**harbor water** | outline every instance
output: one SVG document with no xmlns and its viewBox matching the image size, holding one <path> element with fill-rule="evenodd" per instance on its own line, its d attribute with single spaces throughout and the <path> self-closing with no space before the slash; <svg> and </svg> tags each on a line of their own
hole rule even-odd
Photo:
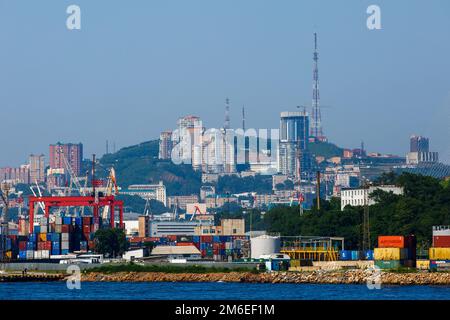
<svg viewBox="0 0 450 320">
<path fill-rule="evenodd" d="M 25 283 L 0 283 L 0 300 L 94 300 L 211 300 L 215 299 L 234 300 L 238 299 L 255 300 L 450 300 L 450 286 L 383 286 L 379 289 L 370 289 L 365 285 L 293 284 L 263 284 L 241 283 L 221 283 L 149 282 L 145 283 L 109 282 L 83 282 L 80 289 L 68 289 L 66 282 L 50 282 L 38 283 L 29 282 Z"/>
</svg>

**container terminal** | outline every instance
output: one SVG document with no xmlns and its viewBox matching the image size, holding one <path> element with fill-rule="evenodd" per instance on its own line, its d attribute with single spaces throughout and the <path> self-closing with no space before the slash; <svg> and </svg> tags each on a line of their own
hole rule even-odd
<svg viewBox="0 0 450 320">
<path fill-rule="evenodd" d="M 127 237 L 128 249 L 119 257 L 105 257 L 97 252 L 95 235 L 98 230 L 111 228 L 126 229 L 123 201 L 116 199 L 117 191 L 114 172 L 112 169 L 103 193 L 99 191 L 102 182 L 92 179 L 92 188 L 89 194 L 85 191 L 77 195 L 59 195 L 45 196 L 39 191 L 28 197 L 29 209 L 28 215 L 21 214 L 16 223 L 7 220 L 8 205 L 3 206 L 2 222 L 0 226 L 0 257 L 3 269 L 13 268 L 22 269 L 28 266 L 37 269 L 44 265 L 65 265 L 75 263 L 82 265 L 96 265 L 104 263 L 133 261 L 142 263 L 177 264 L 200 264 L 208 266 L 225 265 L 231 267 L 242 265 L 269 271 L 286 270 L 296 271 L 335 268 L 360 268 L 377 267 L 383 269 L 414 268 L 426 270 L 450 270 L 450 226 L 433 226 L 433 244 L 427 253 L 418 253 L 415 235 L 387 235 L 378 237 L 378 244 L 377 248 L 360 251 L 346 250 L 344 237 L 310 236 L 287 237 L 263 232 L 246 232 L 244 219 L 223 219 L 216 225 L 212 214 L 203 213 L 197 208 L 192 214 L 174 215 L 166 219 L 155 219 L 150 213 L 139 216 L 137 223 L 138 233 Z M 8 204 L 8 191 L 2 188 L 2 201 Z M 150 251 L 147 243 L 152 243 Z"/>
</svg>

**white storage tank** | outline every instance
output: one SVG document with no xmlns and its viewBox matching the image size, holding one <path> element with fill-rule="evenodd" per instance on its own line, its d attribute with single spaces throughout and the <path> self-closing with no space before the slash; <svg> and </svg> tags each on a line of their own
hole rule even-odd
<svg viewBox="0 0 450 320">
<path fill-rule="evenodd" d="M 251 258 L 255 259 L 259 259 L 261 255 L 268 255 L 280 252 L 280 238 L 278 237 L 270 236 L 266 235 L 262 235 L 262 236 L 251 238 Z"/>
</svg>

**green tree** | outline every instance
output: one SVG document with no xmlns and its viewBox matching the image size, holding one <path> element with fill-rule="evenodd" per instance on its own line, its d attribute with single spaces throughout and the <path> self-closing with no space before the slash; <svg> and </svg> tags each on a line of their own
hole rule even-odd
<svg viewBox="0 0 450 320">
<path fill-rule="evenodd" d="M 95 251 L 104 255 L 114 258 L 124 253 L 127 249 L 127 244 L 126 237 L 125 233 L 123 229 L 115 228 L 110 229 L 100 229 L 96 232 L 94 236 L 95 246 Z"/>
</svg>

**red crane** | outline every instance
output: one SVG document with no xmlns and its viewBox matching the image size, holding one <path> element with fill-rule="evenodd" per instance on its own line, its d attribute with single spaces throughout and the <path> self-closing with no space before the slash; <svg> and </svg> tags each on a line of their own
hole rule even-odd
<svg viewBox="0 0 450 320">
<path fill-rule="evenodd" d="M 49 217 L 50 208 L 53 207 L 82 206 L 86 206 L 93 207 L 94 221 L 98 221 L 99 213 L 99 208 L 102 207 L 109 206 L 110 216 L 110 224 L 113 229 L 114 225 L 115 207 L 119 207 L 119 224 L 120 228 L 124 228 L 123 219 L 123 201 L 119 200 L 116 200 L 114 196 L 97 197 L 89 196 L 71 196 L 65 197 L 55 196 L 41 197 L 29 196 L 29 210 L 30 232 L 33 232 L 34 212 L 35 204 L 40 202 L 44 203 L 45 209 L 45 217 Z"/>
</svg>

